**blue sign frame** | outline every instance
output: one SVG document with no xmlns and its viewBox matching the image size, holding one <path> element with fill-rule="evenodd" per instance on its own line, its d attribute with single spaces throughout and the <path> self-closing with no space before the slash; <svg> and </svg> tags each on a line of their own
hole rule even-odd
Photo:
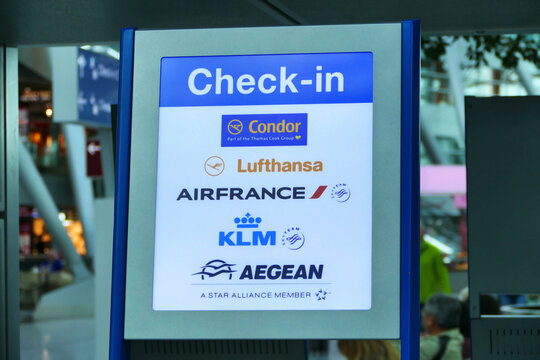
<svg viewBox="0 0 540 360">
<path fill-rule="evenodd" d="M 410 20 L 402 22 L 402 33 L 401 136 L 401 289 L 400 309 L 401 358 L 405 360 L 417 360 L 419 355 L 419 178 L 419 93 L 420 71 L 420 20 Z M 121 46 L 119 105 L 119 113 L 117 139 L 115 214 L 111 303 L 110 352 L 109 359 L 129 359 L 129 341 L 124 339 L 124 329 L 127 238 L 131 129 L 132 92 L 133 88 L 133 66 L 135 27 L 122 30 Z"/>
<path fill-rule="evenodd" d="M 119 87 L 116 162 L 116 173 L 113 246 L 113 262 L 111 298 L 111 315 L 110 328 L 109 359 L 122 360 L 129 360 L 129 342 L 124 339 L 125 290 L 126 274 L 127 242 L 128 209 L 129 195 L 129 173 L 130 155 L 132 98 L 133 80 L 133 63 L 135 32 L 135 28 L 122 29 L 121 43 L 120 78 Z"/>
<path fill-rule="evenodd" d="M 420 139 L 419 131 L 420 65 L 420 20 L 411 20 L 402 22 L 402 81 L 401 104 L 402 108 L 401 121 L 401 259 L 401 307 L 400 311 L 401 333 L 401 358 L 405 360 L 415 360 L 419 358 L 419 346 L 420 330 L 419 297 L 419 269 L 420 247 L 419 235 L 420 213 L 420 191 L 419 187 L 420 179 L 419 150 Z"/>
</svg>

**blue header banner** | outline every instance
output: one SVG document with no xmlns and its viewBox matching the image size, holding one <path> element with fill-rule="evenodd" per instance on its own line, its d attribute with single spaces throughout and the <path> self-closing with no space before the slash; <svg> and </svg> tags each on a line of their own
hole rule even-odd
<svg viewBox="0 0 540 360">
<path fill-rule="evenodd" d="M 255 55 L 183 57 L 164 57 L 161 62 L 160 107 L 249 105 L 294 104 L 341 103 L 373 103 L 373 54 L 369 52 L 350 53 Z"/>
</svg>

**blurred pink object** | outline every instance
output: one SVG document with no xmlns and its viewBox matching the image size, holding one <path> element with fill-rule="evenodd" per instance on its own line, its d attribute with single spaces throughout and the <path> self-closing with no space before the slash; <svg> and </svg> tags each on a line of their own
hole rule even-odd
<svg viewBox="0 0 540 360">
<path fill-rule="evenodd" d="M 467 207 L 467 201 L 466 194 L 459 194 L 453 196 L 454 207 L 457 209 L 466 209 Z"/>
<path fill-rule="evenodd" d="M 420 191 L 421 195 L 432 195 L 455 194 L 466 194 L 466 167 L 463 165 L 443 165 L 437 166 L 435 165 L 431 166 L 421 166 L 420 173 Z"/>
</svg>

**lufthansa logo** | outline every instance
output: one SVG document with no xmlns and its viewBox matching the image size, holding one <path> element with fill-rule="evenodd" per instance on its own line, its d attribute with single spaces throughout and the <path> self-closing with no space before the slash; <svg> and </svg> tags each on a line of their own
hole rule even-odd
<svg viewBox="0 0 540 360">
<path fill-rule="evenodd" d="M 232 119 L 228 124 L 227 129 L 228 127 L 228 132 L 232 135 L 237 135 L 241 133 L 243 129 L 243 125 L 241 121 L 237 119 Z"/>
<path fill-rule="evenodd" d="M 225 167 L 225 163 L 224 163 L 223 159 L 217 156 L 212 156 L 206 160 L 204 165 L 204 169 L 207 174 L 211 176 L 216 176 L 220 175 L 223 171 Z"/>
</svg>

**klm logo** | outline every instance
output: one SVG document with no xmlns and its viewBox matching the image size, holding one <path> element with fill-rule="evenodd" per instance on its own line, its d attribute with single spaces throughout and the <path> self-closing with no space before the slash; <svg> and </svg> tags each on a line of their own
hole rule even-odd
<svg viewBox="0 0 540 360">
<path fill-rule="evenodd" d="M 267 231 L 265 232 L 257 230 L 262 220 L 260 217 L 254 217 L 247 213 L 243 218 L 236 217 L 234 221 L 238 230 L 227 232 L 221 231 L 219 234 L 219 246 L 276 246 L 276 231 Z M 251 231 L 243 229 L 245 229 L 254 229 Z"/>
</svg>

